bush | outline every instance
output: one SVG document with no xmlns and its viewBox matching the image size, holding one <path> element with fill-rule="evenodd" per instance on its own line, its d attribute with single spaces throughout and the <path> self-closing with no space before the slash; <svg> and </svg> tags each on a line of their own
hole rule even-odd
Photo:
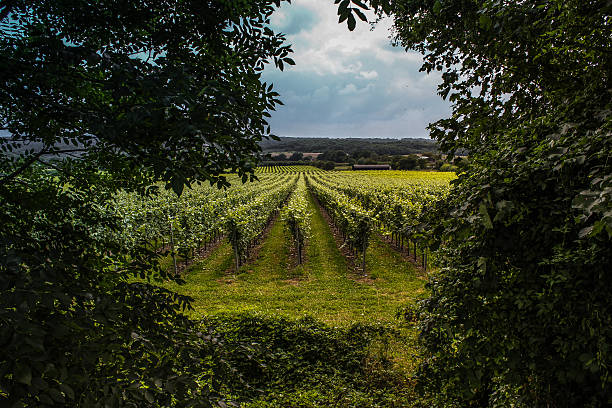
<svg viewBox="0 0 612 408">
<path fill-rule="evenodd" d="M 456 172 L 458 168 L 448 163 L 445 163 L 440 166 L 439 171 L 446 172 Z"/>
<path fill-rule="evenodd" d="M 328 406 L 361 407 L 407 407 L 410 400 L 411 388 L 405 384 L 403 373 L 392 371 L 389 356 L 383 352 L 371 353 L 374 347 L 398 336 L 398 332 L 382 326 L 356 325 L 346 329 L 329 327 L 310 318 L 295 321 L 249 314 L 209 317 L 201 321 L 202 332 L 213 333 L 223 348 L 223 359 L 232 369 L 231 379 L 224 378 L 224 383 L 219 385 L 237 403 L 249 402 L 246 407 L 324 407 Z"/>
</svg>

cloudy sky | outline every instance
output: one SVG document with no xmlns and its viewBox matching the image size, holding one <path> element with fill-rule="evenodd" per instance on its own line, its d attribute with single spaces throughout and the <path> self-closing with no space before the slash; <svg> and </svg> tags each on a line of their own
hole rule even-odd
<svg viewBox="0 0 612 408">
<path fill-rule="evenodd" d="M 450 111 L 449 104 L 436 94 L 436 85 L 440 82 L 437 75 L 420 73 L 421 59 L 420 54 L 392 47 L 389 40 L 391 20 L 381 21 L 372 32 L 368 23 L 358 21 L 356 30 L 349 33 L 345 23 L 338 24 L 337 9 L 332 0 L 293 0 L 291 4 L 284 3 L 272 16 L 272 28 L 285 34 L 294 51 L 293 58 L 297 65 L 288 67 L 282 72 L 269 65 L 264 74 L 264 80 L 273 83 L 285 106 L 279 106 L 271 119 L 273 132 L 280 136 L 337 137 L 389 137 L 393 138 L 416 137 L 428 138 L 427 124 L 448 115 Z"/>
</svg>

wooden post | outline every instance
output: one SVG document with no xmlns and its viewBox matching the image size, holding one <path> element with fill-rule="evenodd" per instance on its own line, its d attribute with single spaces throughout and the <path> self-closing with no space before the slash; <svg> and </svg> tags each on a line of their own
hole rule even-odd
<svg viewBox="0 0 612 408">
<path fill-rule="evenodd" d="M 366 272 L 366 241 L 364 238 L 363 245 L 363 249 L 362 247 L 363 253 L 363 258 L 362 263 L 363 275 L 367 277 Z"/>
<path fill-rule="evenodd" d="M 174 239 L 173 232 L 173 226 L 171 221 L 170 224 L 170 239 L 171 251 L 173 262 L 173 264 L 174 274 L 177 275 L 177 263 L 175 253 Z"/>
<path fill-rule="evenodd" d="M 240 264 L 240 260 L 238 252 L 237 244 L 235 245 L 234 246 L 234 252 L 236 264 L 236 273 L 238 273 Z"/>
</svg>

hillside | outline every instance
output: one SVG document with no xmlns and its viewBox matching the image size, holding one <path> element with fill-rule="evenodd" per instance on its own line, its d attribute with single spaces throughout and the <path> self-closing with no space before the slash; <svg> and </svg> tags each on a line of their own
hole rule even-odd
<svg viewBox="0 0 612 408">
<path fill-rule="evenodd" d="M 295 137 L 282 137 L 280 141 L 268 140 L 261 141 L 260 145 L 265 153 L 272 152 L 315 152 L 322 153 L 328 151 L 335 151 L 340 150 L 350 154 L 360 151 L 367 151 L 381 155 L 399 155 L 419 153 L 434 152 L 438 151 L 437 145 L 434 141 L 427 139 L 414 139 L 410 138 L 398 139 L 356 138 L 317 138 Z"/>
</svg>

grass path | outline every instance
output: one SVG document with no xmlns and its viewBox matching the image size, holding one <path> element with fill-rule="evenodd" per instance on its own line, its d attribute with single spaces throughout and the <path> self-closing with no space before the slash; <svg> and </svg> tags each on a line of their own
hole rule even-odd
<svg viewBox="0 0 612 408">
<path fill-rule="evenodd" d="M 337 247 L 329 227 L 310 197 L 309 208 L 313 215 L 311 236 L 306 251 L 306 261 L 303 265 L 294 267 L 294 261 L 290 257 L 289 238 L 281 221 L 277 221 L 270 230 L 258 253 L 257 259 L 242 267 L 240 273 L 235 276 L 227 273 L 232 264 L 232 252 L 229 244 L 224 243 L 207 258 L 190 266 L 185 277 L 186 285 L 167 284 L 169 288 L 194 298 L 195 316 L 225 312 L 252 311 L 294 318 L 310 315 L 329 324 L 345 326 L 357 322 L 392 322 L 398 308 L 423 293 L 424 280 L 417 276 L 414 267 L 385 243 L 375 237 L 368 250 L 367 267 L 371 280 L 361 281 L 347 272 L 346 260 Z"/>
</svg>

